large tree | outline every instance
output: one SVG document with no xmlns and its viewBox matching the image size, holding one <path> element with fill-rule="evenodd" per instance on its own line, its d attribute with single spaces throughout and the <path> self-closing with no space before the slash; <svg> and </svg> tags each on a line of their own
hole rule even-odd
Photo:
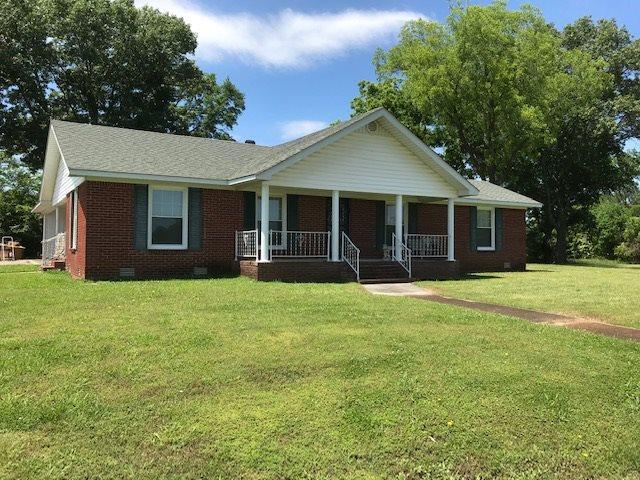
<svg viewBox="0 0 640 480">
<path fill-rule="evenodd" d="M 214 75 L 202 73 L 191 57 L 197 44 L 195 35 L 183 20 L 147 7 L 138 9 L 131 0 L 0 0 L 0 142 L 0 148 L 10 155 L 19 155 L 27 165 L 34 169 L 42 166 L 47 125 L 51 118 L 218 138 L 229 138 L 229 131 L 244 108 L 244 95 L 227 79 L 218 84 Z"/>
<path fill-rule="evenodd" d="M 621 152 L 621 115 L 612 108 L 608 96 L 615 84 L 609 63 L 579 48 L 571 48 L 563 43 L 563 36 L 543 19 L 539 12 L 527 6 L 515 11 L 507 10 L 505 2 L 499 1 L 486 6 L 453 7 L 446 24 L 418 20 L 410 22 L 404 27 L 396 46 L 376 56 L 377 68 L 380 82 L 395 81 L 398 87 L 420 113 L 423 122 L 431 122 L 433 130 L 441 132 L 446 160 L 462 172 L 527 193 L 543 202 L 545 207 L 536 220 L 546 233 L 547 242 L 554 247 L 556 261 L 566 261 L 566 239 L 569 225 L 578 210 L 583 210 L 596 201 L 601 193 L 608 192 L 629 181 L 632 175 L 631 161 Z"/>
</svg>

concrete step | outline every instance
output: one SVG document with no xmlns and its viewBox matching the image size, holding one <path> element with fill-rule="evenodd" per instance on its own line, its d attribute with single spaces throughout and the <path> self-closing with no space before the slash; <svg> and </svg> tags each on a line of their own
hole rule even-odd
<svg viewBox="0 0 640 480">
<path fill-rule="evenodd" d="M 359 283 L 364 284 L 372 284 L 395 283 L 409 283 L 413 280 L 407 277 L 403 278 L 361 278 Z"/>
</svg>

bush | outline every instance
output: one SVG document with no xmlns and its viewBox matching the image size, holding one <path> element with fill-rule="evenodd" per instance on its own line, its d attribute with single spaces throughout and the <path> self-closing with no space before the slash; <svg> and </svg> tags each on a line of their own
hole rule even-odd
<svg viewBox="0 0 640 480">
<path fill-rule="evenodd" d="M 607 258 L 614 258 L 616 248 L 621 242 L 627 225 L 627 221 L 630 217 L 630 209 L 623 204 L 606 199 L 594 206 L 591 211 L 594 217 L 595 225 L 595 234 L 593 240 L 595 254 Z"/>
<path fill-rule="evenodd" d="M 627 225 L 623 234 L 623 241 L 615 250 L 616 256 L 623 260 L 636 263 L 640 263 L 640 217 L 630 217 L 627 221 Z"/>
<path fill-rule="evenodd" d="M 570 231 L 568 241 L 568 257 L 574 259 L 583 259 L 592 258 L 594 255 L 594 247 L 587 233 L 583 231 Z"/>
</svg>

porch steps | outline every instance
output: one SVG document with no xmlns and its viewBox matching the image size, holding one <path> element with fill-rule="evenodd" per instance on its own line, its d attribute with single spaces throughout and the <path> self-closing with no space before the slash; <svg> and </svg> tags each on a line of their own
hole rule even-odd
<svg viewBox="0 0 640 480">
<path fill-rule="evenodd" d="M 406 270 L 396 262 L 392 261 L 387 261 L 373 260 L 369 261 L 365 260 L 361 260 L 360 265 L 360 283 L 394 283 L 409 282 L 410 280 Z"/>
<path fill-rule="evenodd" d="M 47 271 L 58 270 L 64 271 L 66 266 L 66 262 L 63 260 L 55 260 L 41 266 L 41 270 L 43 271 Z"/>
</svg>

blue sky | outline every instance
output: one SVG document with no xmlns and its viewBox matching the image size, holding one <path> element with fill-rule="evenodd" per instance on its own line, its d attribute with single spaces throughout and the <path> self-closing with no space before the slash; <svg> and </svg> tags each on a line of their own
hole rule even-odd
<svg viewBox="0 0 640 480">
<path fill-rule="evenodd" d="M 397 1 L 372 1 L 356 0 L 341 2 L 333 0 L 318 1 L 174 0 L 138 0 L 137 5 L 148 4 L 183 17 L 198 35 L 199 43 L 196 59 L 203 71 L 216 73 L 220 78 L 227 76 L 246 94 L 246 108 L 232 134 L 237 140 L 254 139 L 258 144 L 273 145 L 323 127 L 329 122 L 350 117 L 350 100 L 357 94 L 358 80 L 375 78 L 371 60 L 376 47 L 391 47 L 402 24 L 408 19 L 421 17 L 443 22 L 448 13 L 449 0 Z M 527 2 L 540 8 L 546 19 L 561 27 L 584 15 L 590 15 L 594 18 L 615 18 L 636 36 L 640 35 L 640 0 L 539 0 Z M 524 2 L 510 1 L 509 6 L 513 8 Z M 486 0 L 471 3 L 487 4 Z"/>
</svg>

